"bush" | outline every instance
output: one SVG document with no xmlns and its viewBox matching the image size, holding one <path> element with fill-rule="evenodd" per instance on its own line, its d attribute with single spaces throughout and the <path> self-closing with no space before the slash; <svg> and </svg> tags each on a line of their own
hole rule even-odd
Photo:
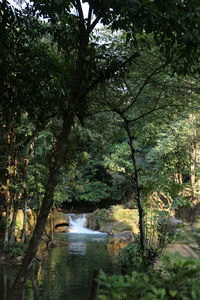
<svg viewBox="0 0 200 300">
<path fill-rule="evenodd" d="M 125 204 L 125 208 L 132 209 L 136 209 L 137 207 L 137 202 L 134 200 L 130 200 Z"/>
<path fill-rule="evenodd" d="M 192 258 L 182 258 L 178 253 L 174 255 L 168 255 L 163 258 L 163 265 L 162 270 L 156 270 L 150 274 L 140 271 L 133 271 L 130 275 L 122 276 L 108 276 L 102 272 L 100 276 L 100 300 L 118 300 L 123 299 L 130 300 L 134 299 L 147 300 L 169 300 L 173 299 L 182 300 L 200 300 L 200 291 L 199 287 L 200 281 L 200 260 Z"/>
<path fill-rule="evenodd" d="M 114 220 L 119 221 L 126 221 L 126 223 L 130 223 L 131 222 L 138 223 L 138 211 L 134 209 L 126 209 L 122 206 L 118 205 L 111 207 L 112 211 L 112 213 Z"/>
<path fill-rule="evenodd" d="M 24 246 L 18 243 L 14 242 L 9 242 L 7 247 L 6 251 L 9 255 L 10 256 L 23 256 L 25 252 Z"/>
<path fill-rule="evenodd" d="M 121 267 L 122 272 L 125 274 L 129 274 L 133 271 L 145 271 L 149 268 L 152 267 L 155 262 L 158 253 L 157 248 L 150 247 L 146 249 L 143 254 L 142 252 L 138 243 L 138 241 L 127 246 L 120 251 L 119 259 L 119 263 Z"/>
<path fill-rule="evenodd" d="M 10 248 L 10 252 L 12 256 L 23 256 L 24 255 L 24 251 L 23 247 L 16 245 L 18 246 L 13 246 Z"/>
<path fill-rule="evenodd" d="M 103 209 L 97 209 L 94 213 L 96 217 L 97 221 L 98 219 L 98 222 L 102 223 L 101 222 L 107 223 L 113 221 L 111 212 L 109 211 L 111 210 Z"/>
</svg>

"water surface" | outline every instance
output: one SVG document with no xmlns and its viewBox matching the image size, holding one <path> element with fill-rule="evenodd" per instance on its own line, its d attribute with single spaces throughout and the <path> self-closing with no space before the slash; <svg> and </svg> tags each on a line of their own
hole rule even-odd
<svg viewBox="0 0 200 300">
<path fill-rule="evenodd" d="M 49 300 L 87 300 L 89 296 L 94 268 L 100 268 L 110 274 L 114 274 L 119 273 L 116 258 L 113 254 L 107 251 L 106 247 L 107 239 L 105 234 L 88 234 L 67 233 L 63 234 L 57 234 L 56 238 L 69 244 L 57 247 L 50 250 L 41 250 L 40 254 L 42 261 L 36 265 L 34 270 L 30 275 L 26 283 L 24 293 L 21 299 L 30 300 L 34 299 Z M 6 299 L 6 294 L 5 290 L 9 287 L 17 271 L 13 268 L 7 268 L 5 273 L 5 266 L 1 266 L 0 290 L 5 297 L 1 299 Z"/>
</svg>

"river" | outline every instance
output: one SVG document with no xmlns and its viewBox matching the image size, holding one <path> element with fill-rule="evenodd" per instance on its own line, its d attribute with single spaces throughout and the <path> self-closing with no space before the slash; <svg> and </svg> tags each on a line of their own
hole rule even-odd
<svg viewBox="0 0 200 300">
<path fill-rule="evenodd" d="M 100 268 L 110 274 L 114 274 L 119 273 L 116 257 L 106 249 L 107 238 L 105 234 L 88 230 L 84 227 L 84 223 L 82 222 L 83 226 L 78 223 L 79 229 L 76 228 L 76 222 L 73 224 L 71 232 L 68 233 L 56 234 L 56 239 L 66 242 L 67 244 L 47 250 L 43 248 L 40 252 L 41 262 L 38 262 L 35 266 L 26 282 L 25 288 L 21 300 L 30 300 L 34 299 L 49 300 L 87 300 L 89 296 L 94 268 Z M 6 300 L 8 290 L 17 272 L 17 267 L 0 265 L 0 293 L 4 296 L 0 298 Z"/>
</svg>

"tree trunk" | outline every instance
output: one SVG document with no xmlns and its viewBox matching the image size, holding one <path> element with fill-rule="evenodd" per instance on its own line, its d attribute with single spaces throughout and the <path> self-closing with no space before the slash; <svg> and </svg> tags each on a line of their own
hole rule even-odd
<svg viewBox="0 0 200 300">
<path fill-rule="evenodd" d="M 14 163 L 15 162 L 14 157 L 14 145 L 16 141 L 16 137 L 11 127 L 11 123 L 9 118 L 8 117 L 7 124 L 7 138 L 8 152 L 7 165 L 6 184 L 5 196 L 6 214 L 6 227 L 4 239 L 4 249 L 7 247 L 9 238 L 9 218 L 11 203 L 12 197 L 14 193 L 11 189 L 11 183 L 14 183 L 15 171 L 15 167 L 16 167 Z M 15 231 L 15 224 L 13 223 L 14 229 Z M 16 223 L 14 218 L 12 221 Z M 15 214 L 14 217 L 15 218 Z"/>
<path fill-rule="evenodd" d="M 100 272 L 100 270 L 99 269 L 95 269 L 93 273 L 93 277 L 91 289 L 90 293 L 89 300 L 98 300 L 98 298 L 99 284 L 98 280 Z"/>
<path fill-rule="evenodd" d="M 192 189 L 192 196 L 193 200 L 197 200 L 198 202 L 198 185 L 197 172 L 199 156 L 199 143 L 197 135 L 197 131 L 196 116 L 192 114 L 190 114 L 189 119 L 189 121 L 191 125 L 193 128 L 193 130 L 191 134 L 191 140 L 190 159 L 190 177 Z"/>
<path fill-rule="evenodd" d="M 53 213 L 51 208 L 50 217 L 50 223 L 51 237 L 51 241 L 53 241 L 54 237 L 54 228 L 53 215 L 52 216 Z"/>
<path fill-rule="evenodd" d="M 26 235 L 26 231 L 27 215 L 27 201 L 25 198 L 24 203 L 24 205 L 23 214 L 24 212 L 23 225 L 21 239 L 20 243 L 23 245 L 25 241 Z"/>
<path fill-rule="evenodd" d="M 32 284 L 34 293 L 34 300 L 38 300 L 39 298 L 39 290 L 37 278 L 35 278 L 35 263 L 32 271 L 32 278 L 31 276 L 32 280 Z"/>
<path fill-rule="evenodd" d="M 7 296 L 8 284 L 8 269 L 5 264 L 4 266 L 3 264 L 3 274 L 4 288 L 4 300 L 7 300 Z"/>
<path fill-rule="evenodd" d="M 14 208 L 12 218 L 11 227 L 10 242 L 14 243 L 15 241 L 15 236 L 16 222 L 18 209 L 16 205 L 14 205 Z"/>
<path fill-rule="evenodd" d="M 22 265 L 18 274 L 15 280 L 9 295 L 8 300 L 13 300 L 18 299 L 18 295 L 19 291 L 23 289 L 23 286 L 25 282 L 29 271 L 33 263 L 33 260 L 37 252 L 45 227 L 46 222 L 51 208 L 53 206 L 55 189 L 58 183 L 58 178 L 60 174 L 60 170 L 65 160 L 67 151 L 68 139 L 70 132 L 74 119 L 74 114 L 70 111 L 65 111 L 63 115 L 63 123 L 61 131 L 52 151 L 49 179 L 45 188 L 45 192 L 40 211 L 35 228 L 33 235 L 30 241 L 28 249 Z"/>
<path fill-rule="evenodd" d="M 136 199 L 138 208 L 139 216 L 139 224 L 140 238 L 140 242 L 141 250 L 144 251 L 146 247 L 145 238 L 144 219 L 144 212 L 142 202 L 142 198 L 140 185 L 139 180 L 139 174 L 137 166 L 136 156 L 136 152 L 133 139 L 135 138 L 132 136 L 130 128 L 129 123 L 125 117 L 123 117 L 125 122 L 125 128 L 129 139 L 129 143 L 131 151 L 131 158 L 133 163 L 135 176 L 136 192 Z"/>
<path fill-rule="evenodd" d="M 10 207 L 8 203 L 6 206 L 6 224 L 5 229 L 4 244 L 4 251 L 8 245 L 9 235 L 9 223 Z"/>
</svg>

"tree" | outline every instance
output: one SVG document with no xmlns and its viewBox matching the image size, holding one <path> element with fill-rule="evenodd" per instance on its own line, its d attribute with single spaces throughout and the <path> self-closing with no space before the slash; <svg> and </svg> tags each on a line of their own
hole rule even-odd
<svg viewBox="0 0 200 300">
<path fill-rule="evenodd" d="M 191 7 L 189 1 L 172 1 L 169 6 L 163 2 L 161 7 L 159 2 L 146 3 L 146 1 L 137 2 L 123 1 L 124 2 L 108 1 L 88 1 L 89 7 L 88 14 L 84 19 L 84 16 L 80 1 L 58 1 L 52 2 L 35 0 L 31 8 L 31 12 L 38 16 L 42 16 L 49 19 L 49 25 L 48 29 L 52 32 L 53 39 L 56 43 L 59 50 L 63 52 L 63 57 L 67 58 L 68 70 L 65 77 L 65 81 L 68 87 L 68 91 L 62 104 L 62 124 L 58 136 L 56 137 L 51 157 L 51 163 L 49 169 L 49 177 L 45 189 L 44 197 L 33 236 L 30 242 L 26 257 L 19 273 L 15 281 L 10 298 L 14 299 L 14 289 L 22 284 L 22 278 L 25 278 L 34 256 L 38 248 L 40 238 L 41 238 L 49 211 L 53 204 L 55 188 L 59 181 L 60 170 L 63 165 L 68 149 L 68 140 L 72 126 L 76 117 L 82 122 L 88 103 L 88 95 L 99 83 L 110 79 L 114 73 L 125 68 L 127 64 L 132 62 L 139 55 L 136 49 L 130 50 L 128 54 L 124 58 L 117 56 L 108 62 L 102 54 L 98 60 L 98 42 L 92 38 L 92 33 L 95 27 L 100 20 L 104 24 L 112 26 L 113 29 L 124 28 L 127 32 L 131 29 L 134 38 L 136 32 L 145 30 L 149 33 L 154 33 L 154 37 L 160 48 L 172 63 L 179 61 L 184 62 L 184 71 L 188 69 L 188 65 L 196 63 L 199 58 L 197 45 L 199 45 L 199 38 L 197 34 L 199 26 L 196 16 L 196 12 L 199 8 L 199 3 L 195 2 Z M 190 32 L 190 36 L 194 42 L 190 48 L 188 46 L 188 40 L 184 39 L 184 34 Z M 188 9 L 192 14 L 190 18 L 187 17 Z M 74 15 L 72 11 L 73 7 L 77 11 Z M 170 57 L 168 55 L 169 45 L 173 51 L 169 51 Z M 30 19 L 30 14 L 26 14 L 26 18 Z M 189 59 L 186 61 L 186 54 Z M 179 66 L 179 72 L 182 68 Z M 171 43 L 170 38 L 173 38 Z"/>
<path fill-rule="evenodd" d="M 123 125 L 127 133 L 128 143 L 130 147 L 130 158 L 132 159 L 133 167 L 131 171 L 132 175 L 132 180 L 135 187 L 136 195 L 136 199 L 139 211 L 141 247 L 143 251 L 145 248 L 144 210 L 143 203 L 149 192 L 155 190 L 157 184 L 161 185 L 161 175 L 154 178 L 157 182 L 152 183 L 152 170 L 147 159 L 151 156 L 149 148 L 145 149 L 148 139 L 146 134 L 149 130 L 148 125 L 154 126 L 155 133 L 151 133 L 151 137 L 161 130 L 166 122 L 168 127 L 172 120 L 181 126 L 181 122 L 174 120 L 184 118 L 185 111 L 188 105 L 188 99 L 190 96 L 190 106 L 197 108 L 196 103 L 198 103 L 198 96 L 194 93 L 191 99 L 191 93 L 192 83 L 190 80 L 182 82 L 181 78 L 176 76 L 170 76 L 170 69 L 162 59 L 156 50 L 155 45 L 153 47 L 154 51 L 140 51 L 140 56 L 137 60 L 137 72 L 134 67 L 130 68 L 122 78 L 115 76 L 115 78 L 108 83 L 106 91 L 103 91 L 99 97 L 104 105 L 107 105 L 112 113 L 116 113 L 121 120 L 119 126 Z M 164 162 L 158 160 L 160 153 L 157 153 L 152 160 L 154 172 L 156 168 L 155 165 L 160 164 L 161 168 L 160 172 L 166 177 L 166 169 L 163 168 L 166 162 L 166 155 Z M 176 171 L 180 166 L 179 155 L 173 158 L 177 161 L 176 166 Z M 176 154 L 180 153 L 175 142 L 172 146 Z M 182 149 L 185 149 L 185 144 L 179 141 L 177 142 L 181 144 Z M 162 116 L 162 121 L 156 122 L 155 119 Z M 174 132 L 172 138 L 174 141 L 178 138 Z M 168 161 L 168 167 L 173 168 L 173 164 Z M 173 183 L 174 179 L 171 173 L 169 177 Z M 156 129 L 154 123 L 161 123 Z M 162 145 L 166 150 L 166 145 Z M 182 111 L 184 114 L 180 115 Z M 167 183 L 165 178 L 165 185 Z"/>
<path fill-rule="evenodd" d="M 33 18 L 25 19 L 22 13 L 16 10 L 12 10 L 5 0 L 1 5 L 1 27 L 2 33 L 1 72 L 0 76 L 1 86 L 1 93 L 0 116 L 2 132 L 2 138 L 4 145 L 3 166 L 1 174 L 1 181 L 3 189 L 4 199 L 4 203 L 7 209 L 7 229 L 5 235 L 5 246 L 7 245 L 8 239 L 8 216 L 12 204 L 14 207 L 11 235 L 10 239 L 14 241 L 14 235 L 17 209 L 22 206 L 22 199 L 26 207 L 27 196 L 26 194 L 27 188 L 27 171 L 31 156 L 33 152 L 35 142 L 42 129 L 46 126 L 51 118 L 59 109 L 58 105 L 53 104 L 55 95 L 61 100 L 63 96 L 63 92 L 65 88 L 62 84 L 62 74 L 63 68 L 62 59 L 57 55 L 44 36 L 44 26 L 40 22 Z"/>
</svg>

